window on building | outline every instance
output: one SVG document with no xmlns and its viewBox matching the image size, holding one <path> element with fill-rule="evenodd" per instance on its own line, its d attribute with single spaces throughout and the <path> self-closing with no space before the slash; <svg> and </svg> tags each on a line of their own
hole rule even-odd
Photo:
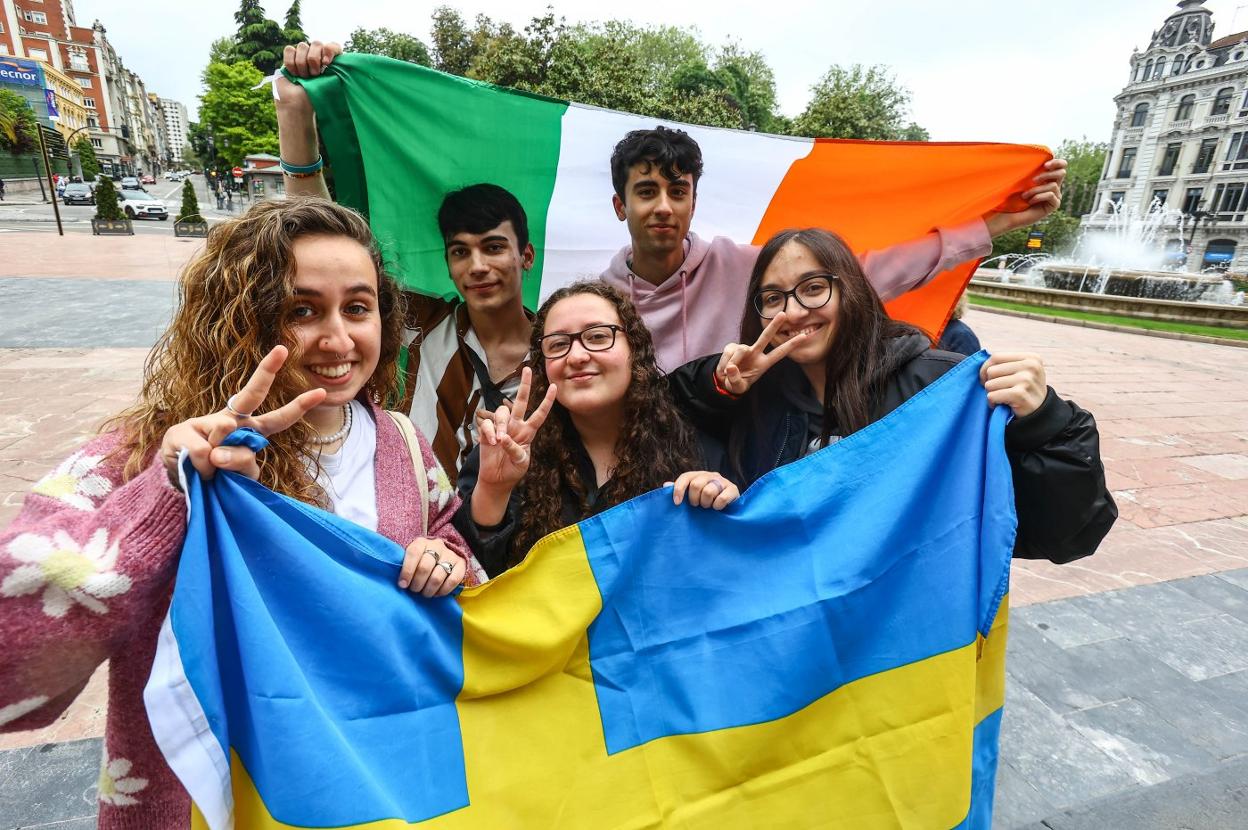
<svg viewBox="0 0 1248 830">
<path fill-rule="evenodd" d="M 1208 243 L 1203 259 L 1203 267 L 1224 270 L 1229 268 L 1234 258 L 1237 245 L 1236 240 L 1226 239 L 1216 239 Z"/>
<path fill-rule="evenodd" d="M 1150 200 L 1150 208 L 1155 205 L 1160 207 L 1164 207 L 1168 199 L 1168 189 L 1155 189 Z"/>
<path fill-rule="evenodd" d="M 29 48 L 27 51 L 29 57 L 35 60 L 46 61 L 48 60 L 48 54 L 46 50 L 41 49 Z"/>
<path fill-rule="evenodd" d="M 1186 193 L 1182 207 L 1182 212 L 1186 214 L 1192 214 L 1199 209 L 1203 188 L 1188 188 Z"/>
<path fill-rule="evenodd" d="M 90 127 L 98 127 L 98 121 L 96 117 L 89 116 L 87 119 L 87 125 Z"/>
<path fill-rule="evenodd" d="M 1215 98 L 1211 111 L 1211 115 L 1224 115 L 1228 113 L 1230 108 L 1231 99 L 1234 93 L 1234 88 L 1227 87 L 1219 90 Z"/>
<path fill-rule="evenodd" d="M 1248 168 L 1248 132 L 1237 132 L 1232 135 L 1222 170 L 1242 169 Z"/>
<path fill-rule="evenodd" d="M 91 78 L 80 78 L 82 77 L 76 79 L 80 87 L 85 88 L 91 88 L 92 84 Z"/>
<path fill-rule="evenodd" d="M 80 71 L 90 71 L 89 63 L 85 54 L 79 53 L 70 53 L 70 69 Z"/>
<path fill-rule="evenodd" d="M 8 44 L 0 44 L 0 54 L 8 55 L 10 53 Z"/>
<path fill-rule="evenodd" d="M 1233 54 L 1233 60 L 1237 61 L 1242 59 L 1244 55 L 1244 52 L 1240 51 Z"/>
<path fill-rule="evenodd" d="M 1205 64 L 1205 60 L 1201 60 L 1196 63 L 1195 68 L 1196 69 L 1200 69 L 1204 68 Z"/>
<path fill-rule="evenodd" d="M 1243 209 L 1242 205 L 1245 189 L 1245 183 L 1239 183 L 1229 183 L 1224 186 L 1219 184 L 1219 190 L 1225 189 L 1219 196 L 1215 196 L 1213 212 L 1236 213 Z"/>
<path fill-rule="evenodd" d="M 1125 191 L 1116 191 L 1110 193 L 1109 198 L 1105 205 L 1107 213 L 1114 213 L 1121 209 L 1122 204 L 1125 198 Z"/>
<path fill-rule="evenodd" d="M 1181 56 L 1176 56 L 1172 68 L 1172 75 L 1176 76 L 1182 73 L 1184 65 L 1184 58 Z"/>
<path fill-rule="evenodd" d="M 1136 105 L 1131 122 L 1131 127 L 1143 127 L 1146 123 L 1149 111 L 1149 104 L 1145 102 Z"/>
<path fill-rule="evenodd" d="M 92 146 L 96 149 L 102 149 L 102 140 L 98 138 L 92 138 L 91 140 Z"/>
<path fill-rule="evenodd" d="M 83 101 L 83 105 L 88 108 L 94 109 L 96 106 L 95 99 L 92 97 L 84 97 Z"/>
<path fill-rule="evenodd" d="M 1188 94 L 1181 98 L 1176 111 L 1175 121 L 1186 121 L 1192 118 L 1195 101 L 1195 94 Z"/>
<path fill-rule="evenodd" d="M 1126 178 L 1131 176 L 1137 152 L 1137 148 L 1131 147 L 1123 149 L 1117 174 L 1117 178 Z"/>
<path fill-rule="evenodd" d="M 1182 143 L 1170 143 L 1165 149 L 1158 175 L 1164 176 L 1170 176 L 1174 174 L 1175 167 L 1178 163 L 1182 147 Z"/>
<path fill-rule="evenodd" d="M 47 17 L 45 13 L 32 11 L 24 11 L 23 14 L 24 19 L 30 22 L 41 25 L 47 25 Z"/>
<path fill-rule="evenodd" d="M 1151 59 L 1146 62 L 1144 71 L 1143 76 L 1143 80 L 1147 80 L 1152 77 L 1153 66 L 1154 64 Z"/>
<path fill-rule="evenodd" d="M 1193 172 L 1198 174 L 1207 173 L 1215 156 L 1218 139 L 1214 138 L 1212 139 L 1206 139 L 1202 141 L 1193 168 Z"/>
<path fill-rule="evenodd" d="M 1157 61 L 1152 78 L 1155 80 L 1164 77 L 1165 70 L 1167 62 L 1165 58 L 1162 58 Z"/>
</svg>

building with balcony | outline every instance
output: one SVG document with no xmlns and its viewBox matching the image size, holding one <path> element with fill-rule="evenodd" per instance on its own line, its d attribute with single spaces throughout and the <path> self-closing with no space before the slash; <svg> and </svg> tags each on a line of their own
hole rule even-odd
<svg viewBox="0 0 1248 830">
<path fill-rule="evenodd" d="M 1176 254 L 1190 244 L 1186 262 L 1189 270 L 1211 267 L 1248 271 L 1248 122 L 1248 30 L 1214 40 L 1214 16 L 1202 0 L 1181 0 L 1176 9 L 1153 34 L 1146 49 L 1132 53 L 1128 83 L 1115 99 L 1117 110 L 1109 152 L 1092 213 L 1082 220 L 1087 227 L 1105 226 L 1117 211 L 1140 216 L 1160 207 L 1168 210 L 1163 243 Z"/>
</svg>

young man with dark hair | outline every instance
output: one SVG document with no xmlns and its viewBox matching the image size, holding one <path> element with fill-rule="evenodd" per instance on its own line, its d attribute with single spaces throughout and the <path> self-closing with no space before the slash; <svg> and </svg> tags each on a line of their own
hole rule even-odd
<svg viewBox="0 0 1248 830">
<path fill-rule="evenodd" d="M 610 162 L 617 219 L 627 223 L 632 242 L 615 256 L 601 278 L 630 297 L 653 334 L 659 365 L 668 372 L 687 362 L 717 352 L 738 337 L 747 284 L 759 248 L 721 237 L 705 241 L 690 230 L 703 163 L 699 144 L 684 131 L 659 126 L 654 129 L 630 131 L 616 146 Z M 1037 186 L 1021 194 L 1030 207 L 1017 213 L 994 212 L 964 225 L 940 229 L 921 238 L 861 256 L 864 272 L 885 302 L 923 284 L 954 265 L 989 254 L 992 237 L 1037 222 L 1060 206 L 1060 185 L 1066 174 L 1066 161 L 1053 159 L 1035 179 Z"/>
<path fill-rule="evenodd" d="M 429 439 L 442 467 L 452 479 L 477 441 L 474 413 L 480 406 L 492 410 L 514 396 L 528 352 L 532 318 L 522 304 L 522 277 L 533 265 L 535 256 L 525 211 L 514 195 L 495 184 L 477 183 L 445 195 L 437 217 L 444 244 L 448 272 L 460 296 L 450 301 L 409 292 L 405 344 L 408 355 L 404 380 L 405 400 L 395 408 L 409 412 L 414 425 Z M 279 77 L 276 103 L 281 159 L 288 165 L 316 168 L 312 173 L 287 178 L 287 194 L 330 197 L 319 169 L 315 115 L 305 89 Z M 341 50 L 336 45 L 286 47 L 285 67 L 299 77 L 309 77 L 309 58 L 319 69 Z"/>
</svg>

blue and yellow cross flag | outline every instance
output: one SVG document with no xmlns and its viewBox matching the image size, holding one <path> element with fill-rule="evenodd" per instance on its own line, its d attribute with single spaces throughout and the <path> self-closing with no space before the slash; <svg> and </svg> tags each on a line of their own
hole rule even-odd
<svg viewBox="0 0 1248 830">
<path fill-rule="evenodd" d="M 990 410 L 978 380 L 982 354 L 966 360 L 882 421 L 761 479 L 723 513 L 673 505 L 669 489 L 652 492 L 546 537 L 515 570 L 453 597 L 425 601 L 395 587 L 403 550 L 388 540 L 230 473 L 188 482 L 189 528 L 146 700 L 157 742 L 193 800 L 196 826 L 262 828 L 779 828 L 990 828 L 1003 691 L 1007 585 L 1016 522 L 1004 438 L 1007 410 Z"/>
</svg>

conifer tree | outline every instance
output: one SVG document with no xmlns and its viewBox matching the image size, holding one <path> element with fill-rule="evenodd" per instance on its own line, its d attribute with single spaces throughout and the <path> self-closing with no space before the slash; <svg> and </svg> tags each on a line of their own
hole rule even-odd
<svg viewBox="0 0 1248 830">
<path fill-rule="evenodd" d="M 96 211 L 95 218 L 103 220 L 120 220 L 126 218 L 122 212 L 119 204 L 117 191 L 110 178 L 105 177 L 99 181 L 95 189 Z"/>
<path fill-rule="evenodd" d="M 272 74 L 281 63 L 283 48 L 286 42 L 282 27 L 274 21 L 267 18 L 259 0 L 241 0 L 240 7 L 234 16 L 239 27 L 235 40 L 235 59 L 242 61 L 249 61 L 265 76 Z"/>
<path fill-rule="evenodd" d="M 306 33 L 302 30 L 301 17 L 301 0 L 294 0 L 287 12 L 283 28 L 284 41 L 287 45 L 308 40 Z"/>
<path fill-rule="evenodd" d="M 181 207 L 175 219 L 175 222 L 180 222 L 184 220 L 202 221 L 196 194 L 191 180 L 187 179 L 184 183 L 182 191 L 182 202 Z"/>
</svg>

